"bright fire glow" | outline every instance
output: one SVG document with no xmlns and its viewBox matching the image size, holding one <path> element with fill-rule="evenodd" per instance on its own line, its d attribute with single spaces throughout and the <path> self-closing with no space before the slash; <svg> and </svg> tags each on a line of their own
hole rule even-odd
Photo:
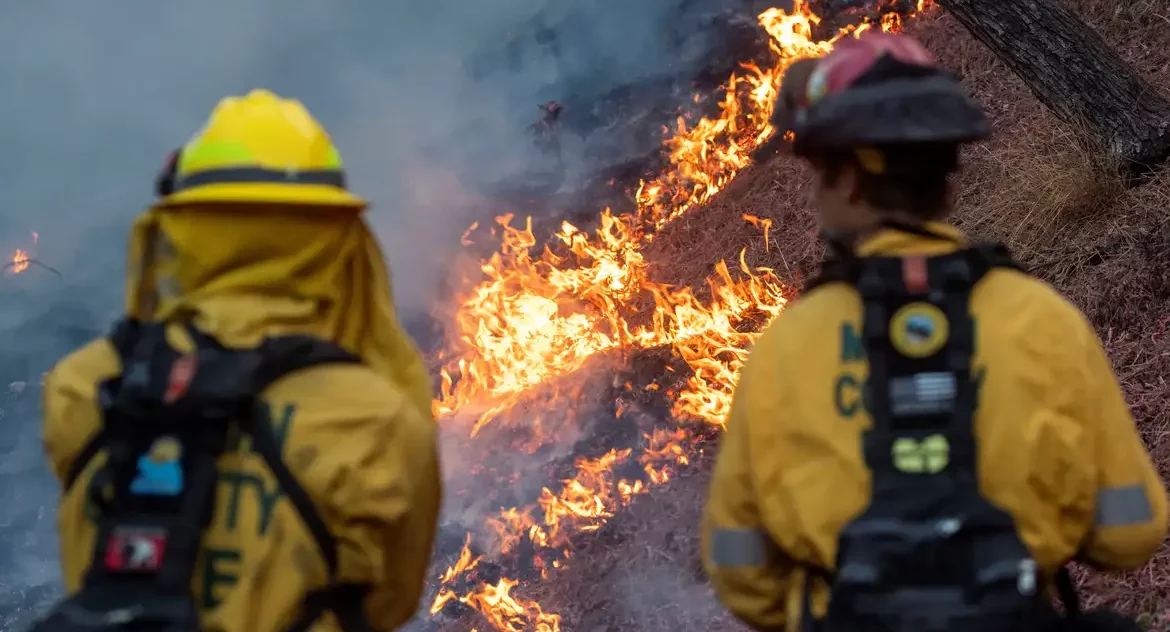
<svg viewBox="0 0 1170 632">
<path fill-rule="evenodd" d="M 32 263 L 32 256 L 28 250 L 22 249 L 17 249 L 9 257 L 3 270 L 10 275 L 16 275 L 25 272 L 29 268 Z M 39 234 L 36 232 L 31 232 L 34 249 L 39 240 Z"/>
<path fill-rule="evenodd" d="M 26 250 L 17 249 L 10 258 L 8 265 L 8 270 L 9 274 L 20 274 L 29 268 L 30 264 L 30 258 Z"/>
</svg>

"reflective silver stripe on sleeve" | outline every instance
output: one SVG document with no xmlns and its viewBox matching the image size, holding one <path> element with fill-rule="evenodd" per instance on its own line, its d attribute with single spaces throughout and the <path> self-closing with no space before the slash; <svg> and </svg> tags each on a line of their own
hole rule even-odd
<svg viewBox="0 0 1170 632">
<path fill-rule="evenodd" d="M 766 565 L 769 547 L 773 546 L 768 535 L 764 531 L 757 529 L 717 529 L 712 532 L 710 550 L 711 563 L 716 567 L 761 567 Z"/>
<path fill-rule="evenodd" d="M 1142 484 L 1102 488 L 1098 494 L 1095 522 L 1097 527 L 1119 527 L 1137 525 L 1150 522 L 1153 518 L 1153 509 L 1148 498 L 1146 489 Z"/>
</svg>

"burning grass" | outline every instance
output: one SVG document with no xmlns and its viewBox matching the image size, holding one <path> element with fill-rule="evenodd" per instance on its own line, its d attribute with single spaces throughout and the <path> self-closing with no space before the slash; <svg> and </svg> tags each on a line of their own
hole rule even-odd
<svg viewBox="0 0 1170 632">
<path fill-rule="evenodd" d="M 492 228 L 504 246 L 481 266 L 482 276 L 450 315 L 449 346 L 440 355 L 444 391 L 436 406 L 446 435 L 464 443 L 468 462 L 457 464 L 470 487 L 452 492 L 477 502 L 440 542 L 441 579 L 427 628 L 448 630 L 738 630 L 714 603 L 697 566 L 696 528 L 710 454 L 739 365 L 762 322 L 778 313 L 815 267 L 821 253 L 806 193 L 812 174 L 787 158 L 749 167 L 749 151 L 772 133 L 767 124 L 779 72 L 798 55 L 821 54 L 831 46 L 808 40 L 818 24 L 798 4 L 794 15 L 771 11 L 760 17 L 773 38 L 774 66 L 748 66 L 733 81 L 718 116 L 691 122 L 680 117 L 677 133 L 667 146 L 671 168 L 648 180 L 637 190 L 635 213 L 603 213 L 598 231 L 584 231 L 566 223 L 543 250 L 526 224 L 509 217 Z M 969 152 L 969 167 L 957 183 L 958 223 L 971 233 L 1007 240 L 1023 260 L 1080 304 L 1101 330 L 1153 453 L 1170 469 L 1170 448 L 1165 439 L 1170 391 L 1162 379 L 1170 365 L 1170 344 L 1162 333 L 1169 324 L 1170 230 L 1162 213 L 1170 199 L 1170 174 L 1127 192 L 1083 136 L 1054 121 L 1000 63 L 947 17 L 926 15 L 910 26 L 991 110 L 999 135 Z M 1081 0 L 1075 4 L 1157 84 L 1170 87 L 1170 48 L 1166 29 L 1140 1 L 1119 8 L 1100 0 Z M 1169 559 L 1163 555 L 1148 571 L 1127 577 L 1082 574 L 1093 599 L 1151 613 L 1167 602 Z M 512 450 L 524 467 L 496 457 Z M 887 16 L 884 28 L 898 28 L 898 18 Z"/>
<path fill-rule="evenodd" d="M 750 152 L 774 133 L 768 122 L 781 72 L 796 58 L 827 53 L 833 41 L 815 42 L 810 35 L 819 20 L 799 1 L 789 13 L 773 8 L 760 15 L 760 25 L 771 35 L 772 67 L 744 63 L 743 74 L 731 77 L 717 116 L 691 121 L 681 115 L 665 150 L 671 166 L 641 184 L 634 195 L 636 210 L 619 215 L 603 210 L 599 228 L 588 233 L 566 222 L 541 251 L 530 221 L 517 228 L 509 215 L 497 219 L 501 248 L 480 266 L 484 279 L 473 286 L 452 314 L 451 346 L 440 355 L 442 388 L 434 409 L 449 432 L 469 428 L 466 439 L 477 442 L 492 427 L 528 426 L 529 437 L 516 447 L 529 451 L 564 441 L 528 418 L 508 423 L 516 410 L 539 416 L 549 409 L 577 413 L 578 398 L 556 399 L 556 383 L 601 355 L 668 348 L 686 367 L 669 385 L 616 382 L 629 393 L 652 391 L 665 396 L 661 422 L 639 432 L 642 439 L 636 447 L 613 447 L 601 454 L 575 456 L 573 474 L 510 507 L 505 505 L 467 536 L 461 552 L 444 573 L 430 614 L 448 613 L 454 603 L 473 610 L 488 624 L 500 630 L 558 630 L 562 620 L 531 599 L 513 595 L 528 560 L 543 579 L 569 561 L 579 535 L 597 531 L 650 487 L 667 483 L 726 416 L 735 377 L 762 323 L 782 312 L 787 292 L 773 269 L 748 265 L 746 249 L 712 265 L 703 292 L 650 280 L 644 250 L 654 243 L 657 233 L 697 211 L 748 166 Z M 474 541 L 487 539 L 477 548 L 496 552 L 503 570 L 482 577 Z M 875 22 L 841 28 L 838 38 L 869 28 L 899 29 L 901 19 L 892 13 Z M 543 398 L 541 412 L 528 405 L 533 392 L 551 389 L 555 395 Z M 613 424 L 623 423 L 631 411 L 620 405 L 609 418 Z M 763 232 L 767 251 L 768 221 L 747 217 Z"/>
</svg>

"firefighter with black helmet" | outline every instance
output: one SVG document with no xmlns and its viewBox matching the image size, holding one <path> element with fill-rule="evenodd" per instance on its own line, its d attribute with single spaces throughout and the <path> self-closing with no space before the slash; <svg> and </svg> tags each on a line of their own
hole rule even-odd
<svg viewBox="0 0 1170 632">
<path fill-rule="evenodd" d="M 363 215 L 368 203 L 348 189 L 342 159 L 325 129 L 300 102 L 263 90 L 221 100 L 203 127 L 167 163 L 155 181 L 157 198 L 131 230 L 125 315 L 110 332 L 59 361 L 44 382 L 44 441 L 50 464 L 63 486 L 58 515 L 65 598 L 36 625 L 37 632 L 89 632 L 142 630 L 247 632 L 396 630 L 416 611 L 423 588 L 442 498 L 431 383 L 419 354 L 395 314 L 387 264 Z"/>
<path fill-rule="evenodd" d="M 991 134 L 986 115 L 918 42 L 908 36 L 869 32 L 843 40 L 824 58 L 798 61 L 785 74 L 777 108 L 776 128 L 793 132 L 792 150 L 817 170 L 816 200 L 830 255 L 818 280 L 761 335 L 742 370 L 711 482 L 703 527 L 703 563 L 723 604 L 754 629 L 940 631 L 1040 629 L 1053 621 L 1048 596 L 1056 590 L 1075 611 L 1075 593 L 1064 566 L 1074 559 L 1103 569 L 1134 569 L 1146 563 L 1167 535 L 1167 492 L 1148 456 L 1103 348 L 1083 314 L 1049 286 L 1024 272 L 1001 245 L 972 243 L 944 221 L 950 209 L 948 177 L 959 167 L 959 146 Z"/>
</svg>

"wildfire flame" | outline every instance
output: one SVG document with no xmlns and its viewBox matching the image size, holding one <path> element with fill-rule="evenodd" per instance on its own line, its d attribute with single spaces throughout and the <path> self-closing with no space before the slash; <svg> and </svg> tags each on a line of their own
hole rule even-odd
<svg viewBox="0 0 1170 632">
<path fill-rule="evenodd" d="M 17 249 L 11 257 L 7 266 L 9 274 L 19 274 L 27 270 L 30 265 L 30 259 L 29 255 L 25 250 Z"/>
<path fill-rule="evenodd" d="M 533 505 L 503 508 L 487 525 L 502 556 L 528 546 L 537 553 L 534 564 L 544 578 L 569 559 L 569 537 L 599 528 L 636 496 L 670 479 L 675 467 L 687 464 L 703 427 L 719 427 L 726 417 L 736 377 L 760 324 L 782 313 L 786 300 L 784 287 L 772 270 L 747 266 L 745 247 L 735 268 L 720 260 L 707 284 L 711 296 L 704 301 L 688 288 L 673 288 L 650 279 L 642 250 L 663 226 L 711 199 L 750 163 L 750 152 L 775 133 L 769 122 L 782 73 L 795 59 L 825 55 L 839 39 L 871 29 L 900 30 L 902 17 L 887 12 L 878 22 L 846 27 L 828 41 L 813 41 L 813 30 L 820 21 L 804 0 L 796 0 L 792 13 L 774 7 L 759 15 L 759 23 L 769 35 L 774 62 L 767 69 L 747 62 L 729 81 L 717 115 L 691 123 L 682 115 L 666 145 L 671 165 L 656 177 L 641 183 L 635 194 L 636 211 L 620 215 L 602 210 L 599 228 L 590 234 L 565 221 L 553 237 L 558 247 L 536 250 L 531 218 L 516 228 L 511 214 L 496 218 L 502 246 L 480 266 L 485 279 L 469 291 L 454 313 L 454 343 L 443 352 L 442 387 L 433 409 L 446 426 L 451 418 L 471 416 L 470 435 L 472 439 L 538 387 L 581 368 L 592 358 L 607 351 L 667 347 L 690 368 L 690 376 L 671 398 L 676 427 L 648 432 L 638 454 L 631 449 L 614 449 L 597 458 L 577 457 L 573 476 L 561 480 L 557 491 L 545 486 Z M 479 579 L 481 557 L 472 555 L 470 533 L 457 561 L 440 576 L 441 587 L 429 611 L 434 616 L 453 600 L 477 610 L 496 630 L 557 632 L 561 621 L 536 603 L 510 594 L 520 583 L 509 578 Z M 766 248 L 771 221 L 747 215 L 743 218 L 762 229 Z M 654 300 L 650 316 L 636 307 L 648 296 Z M 617 475 L 631 466 L 642 473 L 637 477 Z M 918 11 L 926 10 L 932 1 L 919 0 Z"/>
<path fill-rule="evenodd" d="M 20 249 L 16 249 L 9 258 L 4 268 L 7 274 L 12 275 L 19 274 L 26 271 L 32 263 L 32 256 L 28 250 Z M 33 246 L 35 247 L 39 240 L 39 234 L 36 232 L 31 232 Z"/>
</svg>

